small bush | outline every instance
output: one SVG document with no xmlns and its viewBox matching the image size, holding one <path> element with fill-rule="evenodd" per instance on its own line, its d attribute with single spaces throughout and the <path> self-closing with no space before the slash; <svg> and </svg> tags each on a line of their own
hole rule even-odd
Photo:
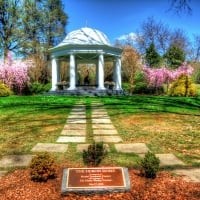
<svg viewBox="0 0 200 200">
<path fill-rule="evenodd" d="M 104 146 L 103 142 L 99 142 L 101 143 L 94 143 L 90 145 L 89 145 L 88 149 L 83 151 L 83 160 L 84 164 L 88 165 L 89 166 L 97 166 L 99 165 L 106 154 L 106 150 Z"/>
<path fill-rule="evenodd" d="M 35 83 L 31 83 L 25 86 L 24 90 L 24 94 L 27 95 L 33 95 L 42 94 L 44 92 L 48 92 L 51 88 L 51 83 L 45 84 L 45 85 L 38 82 L 33 82 Z"/>
<path fill-rule="evenodd" d="M 48 84 L 43 85 L 43 91 L 45 92 L 49 92 L 52 86 L 52 84 L 50 83 L 46 83 Z"/>
<path fill-rule="evenodd" d="M 143 94 L 148 93 L 147 84 L 144 82 L 139 82 L 134 85 L 133 93 L 138 94 Z"/>
<path fill-rule="evenodd" d="M 49 153 L 45 152 L 46 153 L 38 153 L 32 160 L 29 167 L 30 168 L 30 172 L 31 180 L 38 182 L 45 182 L 49 179 L 55 178 L 57 176 L 56 173 L 56 165 L 54 159 Z"/>
<path fill-rule="evenodd" d="M 150 152 L 148 152 L 144 155 L 146 156 L 139 162 L 139 164 L 141 168 L 141 174 L 143 175 L 147 178 L 156 178 L 157 173 L 159 169 L 160 160 L 155 156 L 156 155 Z"/>
<path fill-rule="evenodd" d="M 12 93 L 8 86 L 4 84 L 1 82 L 0 83 L 0 97 L 3 97 L 10 96 Z"/>
<path fill-rule="evenodd" d="M 168 95 L 171 96 L 178 96 L 182 97 L 185 96 L 189 96 L 194 97 L 198 95 L 197 90 L 197 89 L 194 83 L 192 83 L 191 77 L 190 79 L 187 75 L 183 74 L 182 74 L 178 77 L 179 78 L 174 81 L 169 89 Z"/>
</svg>

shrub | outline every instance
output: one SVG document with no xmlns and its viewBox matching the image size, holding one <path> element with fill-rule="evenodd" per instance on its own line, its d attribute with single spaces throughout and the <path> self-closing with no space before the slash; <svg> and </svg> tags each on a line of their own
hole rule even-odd
<svg viewBox="0 0 200 200">
<path fill-rule="evenodd" d="M 26 85 L 26 87 L 24 89 L 24 94 L 29 95 L 31 95 L 40 94 L 44 92 L 48 92 L 51 88 L 51 83 L 46 84 L 44 85 L 38 82 L 36 82 Z"/>
<path fill-rule="evenodd" d="M 0 97 L 3 97 L 10 96 L 12 93 L 8 86 L 0 82 Z"/>
<path fill-rule="evenodd" d="M 98 142 L 100 143 L 94 143 L 90 145 L 89 145 L 88 149 L 83 151 L 83 160 L 84 164 L 88 165 L 89 166 L 97 166 L 99 165 L 106 154 L 106 150 L 104 146 L 103 142 Z"/>
<path fill-rule="evenodd" d="M 168 95 L 171 96 L 190 96 L 194 97 L 198 95 L 197 93 L 197 89 L 194 83 L 193 84 L 191 78 L 190 78 L 185 74 L 181 74 L 172 84 L 169 90 Z"/>
<path fill-rule="evenodd" d="M 43 85 L 41 83 L 37 82 L 34 82 L 36 83 L 32 83 L 29 87 L 30 89 L 30 93 L 33 94 L 39 94 L 43 92 Z"/>
<path fill-rule="evenodd" d="M 148 151 L 145 155 L 146 156 L 142 159 L 141 160 L 139 164 L 141 168 L 141 170 L 140 170 L 142 175 L 143 175 L 147 178 L 156 178 L 157 173 L 159 169 L 160 160 L 155 156 L 156 155 Z"/>
<path fill-rule="evenodd" d="M 32 160 L 29 167 L 30 167 L 30 172 L 31 180 L 38 182 L 45 182 L 49 179 L 55 178 L 57 176 L 56 173 L 56 165 L 54 159 L 49 153 L 45 152 L 46 153 L 38 153 Z"/>
<path fill-rule="evenodd" d="M 143 94 L 148 93 L 148 88 L 147 90 L 148 84 L 147 86 L 147 81 L 143 72 L 139 72 L 135 74 L 134 81 L 133 93 L 139 94 Z"/>
<path fill-rule="evenodd" d="M 130 83 L 122 83 L 122 87 L 124 91 L 129 92 L 132 90 L 132 87 Z"/>
<path fill-rule="evenodd" d="M 46 83 L 48 84 L 43 85 L 43 91 L 45 92 L 49 92 L 52 86 L 52 84 L 50 83 Z"/>
</svg>

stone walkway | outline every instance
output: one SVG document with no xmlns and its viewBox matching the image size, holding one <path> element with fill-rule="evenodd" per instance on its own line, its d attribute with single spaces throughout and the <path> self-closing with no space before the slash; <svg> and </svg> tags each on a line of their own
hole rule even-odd
<svg viewBox="0 0 200 200">
<path fill-rule="evenodd" d="M 72 142 L 77 144 L 76 152 L 81 152 L 87 149 L 89 145 L 87 141 L 87 130 L 88 122 L 91 121 L 91 124 L 93 136 L 93 140 L 96 142 L 103 142 L 108 152 L 110 151 L 109 146 L 110 144 L 114 144 L 116 151 L 120 153 L 132 153 L 137 154 L 141 157 L 143 157 L 145 153 L 149 151 L 148 146 L 144 143 L 136 143 L 122 144 L 123 141 L 113 124 L 103 104 L 99 102 L 95 101 L 91 103 L 91 119 L 87 119 L 86 114 L 86 105 L 82 103 L 78 103 L 74 105 L 66 120 L 66 123 L 63 128 L 60 135 L 57 140 L 53 143 L 38 143 L 32 148 L 32 152 L 53 152 L 64 153 L 68 151 L 68 147 Z M 7 156 L 3 157 L 0 161 L 0 168 L 14 167 L 23 166 L 27 166 L 34 155 L 23 155 L 21 156 Z M 183 166 L 186 165 L 173 154 L 155 154 L 160 160 L 161 166 L 170 166 L 179 165 Z M 195 169 L 190 171 L 186 170 L 174 170 L 175 173 L 183 175 L 185 174 L 191 180 L 200 182 L 200 169 Z M 4 175 L 7 171 L 0 171 L 0 176 Z"/>
</svg>

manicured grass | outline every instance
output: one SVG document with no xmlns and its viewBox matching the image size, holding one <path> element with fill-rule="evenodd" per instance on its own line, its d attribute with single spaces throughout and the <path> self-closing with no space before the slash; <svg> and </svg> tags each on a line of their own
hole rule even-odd
<svg viewBox="0 0 200 200">
<path fill-rule="evenodd" d="M 145 142 L 154 153 L 173 153 L 180 158 L 190 166 L 198 166 L 200 163 L 200 154 L 199 150 L 200 142 L 200 98 L 178 98 L 163 96 L 136 96 L 100 97 L 79 97 L 57 96 L 13 96 L 4 98 L 0 98 L 0 159 L 3 155 L 16 154 L 21 154 L 30 153 L 33 146 L 39 142 L 55 142 L 64 126 L 67 117 L 73 105 L 77 102 L 82 102 L 86 104 L 87 109 L 86 114 L 88 118 L 87 134 L 87 141 L 92 143 L 92 133 L 90 115 L 91 117 L 91 101 L 96 100 L 103 102 L 124 143 Z M 111 151 L 103 162 L 104 165 L 112 165 L 129 166 L 135 163 L 139 158 L 133 154 L 118 154 L 114 148 L 114 145 L 110 145 Z M 75 153 L 76 144 L 69 144 L 68 152 L 64 154 L 55 154 L 60 163 L 68 163 L 69 165 L 78 164 L 83 165 L 82 161 L 81 154 Z"/>
<path fill-rule="evenodd" d="M 25 97 L 13 96 L 12 97 L 0 98 L 0 157 L 4 155 L 13 154 L 17 154 L 30 153 L 30 149 L 38 142 L 55 142 L 62 129 L 66 119 L 68 113 L 71 109 L 71 107 L 77 100 L 76 98 L 72 98 L 47 96 L 29 96 Z"/>
<path fill-rule="evenodd" d="M 200 98 L 179 98 L 160 96 L 132 96 L 130 97 L 119 97 L 114 99 L 102 98 L 102 100 L 107 108 L 114 124 L 117 128 L 122 138 L 124 143 L 145 142 L 154 153 L 173 153 L 189 165 L 194 166 L 200 166 L 200 148 L 199 150 L 200 142 Z"/>
</svg>

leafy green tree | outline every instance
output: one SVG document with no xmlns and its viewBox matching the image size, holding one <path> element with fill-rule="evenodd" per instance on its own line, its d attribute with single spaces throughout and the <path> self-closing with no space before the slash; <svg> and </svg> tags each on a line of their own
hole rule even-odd
<svg viewBox="0 0 200 200">
<path fill-rule="evenodd" d="M 21 31 L 21 23 L 20 19 L 21 13 L 20 8 L 21 10 L 20 1 L 21 0 L 0 0 L 0 51 L 0 56 L 3 56 L 4 60 L 5 60 L 9 51 L 16 51 L 20 48 L 20 44 L 23 40 L 24 39 L 21 35 L 20 33 Z"/>
<path fill-rule="evenodd" d="M 24 30 L 25 31 L 27 40 L 23 45 L 23 51 L 29 54 L 34 54 L 43 52 L 43 53 L 47 54 L 49 48 L 58 44 L 62 40 L 65 35 L 65 27 L 67 23 L 68 16 L 64 12 L 63 5 L 61 0 L 26 0 L 23 4 L 24 10 L 23 19 L 22 17 L 23 22 Z M 28 53 L 27 51 L 28 48 Z"/>
<path fill-rule="evenodd" d="M 169 48 L 164 56 L 164 57 L 167 61 L 167 63 L 170 67 L 174 69 L 179 67 L 185 60 L 185 54 L 182 49 L 181 49 L 178 47 L 174 45 L 170 46 Z"/>
<path fill-rule="evenodd" d="M 27 0 L 23 2 L 23 15 L 22 19 L 25 36 L 26 40 L 23 44 L 21 50 L 21 54 L 28 56 L 32 60 L 33 60 L 36 66 L 31 69 L 31 74 L 37 74 L 37 78 L 33 81 L 38 81 L 42 83 L 47 83 L 49 78 L 48 61 L 50 60 L 50 56 L 48 50 L 50 48 L 56 45 L 64 38 L 65 34 L 65 27 L 67 23 L 68 16 L 64 11 L 63 5 L 61 0 Z"/>
<path fill-rule="evenodd" d="M 161 57 L 157 52 L 155 48 L 155 47 L 154 43 L 151 43 L 149 47 L 146 49 L 146 53 L 145 58 L 147 65 L 151 67 L 159 67 L 159 66 L 161 62 Z"/>
</svg>

